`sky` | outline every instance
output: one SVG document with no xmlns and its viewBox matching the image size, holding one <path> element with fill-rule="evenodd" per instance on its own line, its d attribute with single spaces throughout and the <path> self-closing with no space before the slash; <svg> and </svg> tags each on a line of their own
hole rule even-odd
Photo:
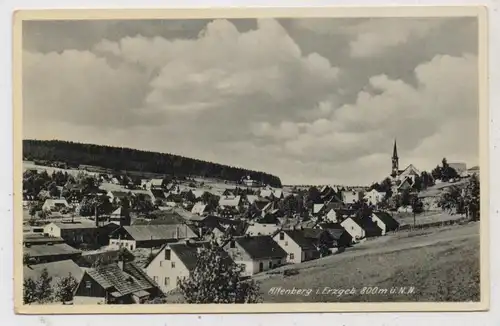
<svg viewBox="0 0 500 326">
<path fill-rule="evenodd" d="M 390 174 L 393 143 L 397 138 L 400 169 L 412 164 L 421 170 L 431 170 L 445 157 L 451 162 L 466 162 L 469 168 L 479 162 L 478 81 L 478 28 L 476 18 L 334 18 L 209 20 L 25 21 L 23 25 L 23 131 L 25 139 L 55 139 L 118 146 L 176 154 L 275 174 L 286 184 L 332 184 L 365 185 L 381 180 Z"/>
</svg>

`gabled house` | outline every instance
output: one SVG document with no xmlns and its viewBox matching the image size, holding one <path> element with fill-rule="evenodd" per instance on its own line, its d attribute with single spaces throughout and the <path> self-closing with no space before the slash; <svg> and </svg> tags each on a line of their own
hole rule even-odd
<svg viewBox="0 0 500 326">
<path fill-rule="evenodd" d="M 109 219 L 110 223 L 113 223 L 120 226 L 127 226 L 131 224 L 131 219 L 129 209 L 125 207 L 121 206 L 111 213 Z"/>
<path fill-rule="evenodd" d="M 279 226 L 275 223 L 260 223 L 256 222 L 254 223 L 250 223 L 247 228 L 246 230 L 246 234 L 250 236 L 266 235 L 270 236 L 274 234 L 279 230 Z"/>
<path fill-rule="evenodd" d="M 146 272 L 159 286 L 163 293 L 166 293 L 178 287 L 179 281 L 190 276 L 190 273 L 195 269 L 198 259 L 199 251 L 204 247 L 208 247 L 208 242 L 186 242 L 165 244 L 153 258 L 145 268 Z M 228 266 L 231 262 L 231 260 L 228 255 L 228 254 L 220 249 L 223 256 L 227 260 Z"/>
<path fill-rule="evenodd" d="M 96 305 L 109 304 L 136 304 L 143 303 L 156 298 L 162 296 L 161 291 L 156 283 L 140 268 L 132 262 L 121 262 L 103 265 L 93 268 L 87 269 L 84 273 L 74 292 L 74 297 L 73 302 L 75 305 L 82 304 L 92 304 Z"/>
<path fill-rule="evenodd" d="M 44 211 L 48 211 L 57 210 L 64 208 L 68 208 L 69 206 L 68 201 L 67 203 L 66 199 L 46 199 L 42 207 L 43 212 Z"/>
<path fill-rule="evenodd" d="M 160 225 L 141 225 L 123 226 L 110 234 L 110 241 L 109 243 L 111 247 L 124 247 L 130 250 L 133 250 L 137 248 L 148 248 L 159 247 L 165 243 L 174 242 L 184 239 L 191 239 L 198 238 L 198 235 L 187 224 L 164 224 Z"/>
<path fill-rule="evenodd" d="M 259 193 L 259 196 L 266 199 L 271 200 L 273 200 L 275 197 L 272 189 L 267 188 L 265 189 L 261 189 Z"/>
<path fill-rule="evenodd" d="M 372 219 L 382 231 L 382 235 L 384 235 L 388 232 L 396 230 L 399 228 L 399 224 L 391 215 L 386 212 L 381 211 L 377 211 L 372 213 Z"/>
<path fill-rule="evenodd" d="M 369 237 L 373 237 L 382 235 L 382 230 L 378 227 L 376 223 L 371 220 L 371 218 L 361 218 L 357 216 L 352 216 L 341 222 L 342 227 L 349 233 L 355 242 L 357 242 L 361 240 Z"/>
<path fill-rule="evenodd" d="M 374 189 L 372 189 L 364 194 L 364 199 L 368 205 L 375 205 L 379 204 L 383 200 L 385 196 L 385 192 L 380 192 Z"/>
<path fill-rule="evenodd" d="M 160 188 L 161 189 L 156 188 L 152 188 L 149 190 L 149 194 L 153 203 L 154 203 L 158 201 L 162 203 L 166 201 L 166 195 L 164 191 Z"/>
<path fill-rule="evenodd" d="M 285 263 L 288 254 L 275 242 L 271 236 L 244 236 L 242 237 L 236 237 L 227 242 L 223 247 L 236 264 L 238 264 L 243 268 L 242 272 L 242 276 L 251 276 L 257 273 L 272 269 Z"/>
<path fill-rule="evenodd" d="M 201 202 L 197 202 L 193 207 L 191 210 L 191 213 L 194 214 L 202 216 L 208 213 L 208 205 L 205 204 Z"/>
<path fill-rule="evenodd" d="M 56 238 L 60 238 L 64 239 L 66 243 L 73 246 L 77 246 L 83 244 L 96 245 L 99 238 L 99 228 L 94 223 L 86 222 L 52 222 L 44 226 L 43 233 L 48 236 Z"/>
<path fill-rule="evenodd" d="M 397 186 L 397 192 L 403 192 L 403 191 L 411 189 L 413 182 L 411 178 L 410 177 L 406 177 L 401 179 L 397 182 L 399 183 Z"/>
<path fill-rule="evenodd" d="M 112 190 L 107 192 L 107 196 L 108 196 L 111 202 L 113 202 L 120 203 L 123 199 L 127 199 L 129 197 L 129 193 L 124 191 L 114 190 Z"/>
<path fill-rule="evenodd" d="M 362 192 L 355 190 L 349 190 L 347 191 L 342 191 L 342 199 L 343 203 L 347 205 L 356 203 L 357 202 L 361 200 L 362 196 Z"/>
<path fill-rule="evenodd" d="M 316 247 L 314 241 L 310 238 L 306 237 L 303 230 L 282 230 L 273 236 L 273 240 L 287 253 L 287 257 L 286 262 L 291 263 L 301 263 L 301 262 L 317 258 L 319 257 L 319 252 Z"/>
<path fill-rule="evenodd" d="M 326 231 L 331 235 L 334 241 L 334 247 L 340 248 L 344 248 L 348 247 L 352 245 L 353 240 L 352 236 L 348 233 L 340 223 L 335 223 L 327 222 L 325 223 L 321 223 L 316 226 L 316 228 Z"/>
</svg>

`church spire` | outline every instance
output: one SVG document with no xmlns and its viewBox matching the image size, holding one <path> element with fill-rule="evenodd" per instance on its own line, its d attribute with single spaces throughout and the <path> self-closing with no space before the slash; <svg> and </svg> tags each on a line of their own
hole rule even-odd
<svg viewBox="0 0 500 326">
<path fill-rule="evenodd" d="M 394 141 L 394 145 L 392 159 L 392 171 L 391 176 L 394 177 L 398 176 L 399 174 L 399 160 L 397 152 L 397 147 L 396 138 Z"/>
<path fill-rule="evenodd" d="M 398 159 L 397 149 L 397 145 L 396 140 L 395 138 L 394 143 L 393 154 L 392 158 L 394 159 Z"/>
</svg>

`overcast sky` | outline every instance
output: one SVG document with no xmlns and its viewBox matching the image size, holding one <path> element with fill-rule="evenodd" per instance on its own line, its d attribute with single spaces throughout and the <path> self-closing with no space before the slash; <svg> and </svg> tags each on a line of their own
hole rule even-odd
<svg viewBox="0 0 500 326">
<path fill-rule="evenodd" d="M 390 174 L 393 139 L 397 138 L 401 169 L 411 163 L 421 170 L 431 170 L 446 156 L 449 162 L 465 162 L 470 166 L 478 164 L 477 20 L 473 18 L 420 19 L 408 18 L 354 19 L 350 18 L 263 20 L 61 21 L 25 22 L 23 28 L 23 73 L 24 139 L 56 139 L 119 146 L 177 154 L 276 174 L 287 184 L 368 184 L 382 179 Z"/>
</svg>

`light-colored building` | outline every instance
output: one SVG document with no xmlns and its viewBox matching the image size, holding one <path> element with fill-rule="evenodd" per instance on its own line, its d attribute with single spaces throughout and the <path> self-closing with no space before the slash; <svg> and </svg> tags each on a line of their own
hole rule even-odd
<svg viewBox="0 0 500 326">
<path fill-rule="evenodd" d="M 244 236 L 242 237 L 237 237 L 225 244 L 223 248 L 226 250 L 235 263 L 240 265 L 242 268 L 242 276 L 250 276 L 260 272 L 272 269 L 285 263 L 288 254 L 269 236 Z"/>
<path fill-rule="evenodd" d="M 165 243 L 174 242 L 185 239 L 193 239 L 199 237 L 187 224 L 164 224 L 162 225 L 141 225 L 123 226 L 111 233 L 109 243 L 110 247 L 116 247 L 114 248 L 124 247 L 130 250 L 133 250 L 137 248 L 146 248 L 159 247 L 165 244 Z"/>
<path fill-rule="evenodd" d="M 65 242 L 71 245 L 90 244 L 97 244 L 99 236 L 99 229 L 94 223 L 83 221 L 79 222 L 53 222 L 46 225 L 43 232 L 46 236 L 57 238 L 61 238 L 65 240 Z"/>
<path fill-rule="evenodd" d="M 383 212 L 379 211 L 377 212 L 373 212 L 372 217 L 372 221 L 376 223 L 378 227 L 382 230 L 382 235 L 384 235 L 388 232 L 398 229 L 399 225 L 399 224 L 391 215 L 386 212 Z"/>
<path fill-rule="evenodd" d="M 380 192 L 374 189 L 372 189 L 364 194 L 364 197 L 363 197 L 369 205 L 375 205 L 379 204 L 383 200 L 385 196 L 385 192 Z"/>
<path fill-rule="evenodd" d="M 362 197 L 362 192 L 354 190 L 349 190 L 347 191 L 342 191 L 342 200 L 344 204 L 353 204 L 359 201 Z"/>
<path fill-rule="evenodd" d="M 184 242 L 182 243 L 173 243 L 164 245 L 157 254 L 145 268 L 146 272 L 159 286 L 162 292 L 166 293 L 178 287 L 178 282 L 183 279 L 189 277 L 190 273 L 195 269 L 198 259 L 198 253 L 208 243 L 204 242 Z M 230 264 L 229 256 L 227 256 L 227 253 L 223 252 L 223 253 Z"/>
<path fill-rule="evenodd" d="M 42 207 L 42 210 L 45 211 L 50 211 L 59 209 L 64 208 L 68 208 L 69 206 L 68 201 L 67 203 L 66 199 L 46 199 Z"/>
<path fill-rule="evenodd" d="M 306 237 L 302 230 L 283 230 L 276 234 L 272 239 L 279 244 L 281 248 L 287 252 L 286 263 L 299 263 L 313 259 L 319 257 L 318 252 L 316 248 L 312 239 Z"/>
<path fill-rule="evenodd" d="M 277 224 L 269 223 L 252 223 L 248 225 L 245 235 L 246 234 L 251 236 L 264 235 L 272 235 L 276 233 L 279 229 L 279 227 Z"/>
</svg>

